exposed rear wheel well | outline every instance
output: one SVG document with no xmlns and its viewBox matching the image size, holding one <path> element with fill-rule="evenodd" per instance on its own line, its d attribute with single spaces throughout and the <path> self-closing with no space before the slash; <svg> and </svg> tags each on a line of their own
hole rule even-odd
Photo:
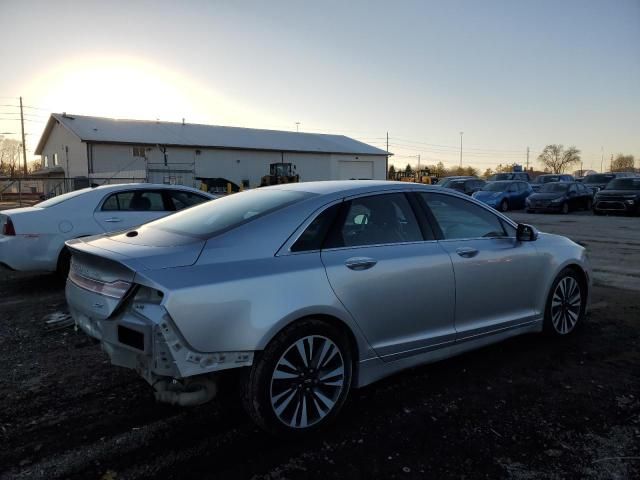
<svg viewBox="0 0 640 480">
<path fill-rule="evenodd" d="M 353 385 L 357 385 L 358 381 L 358 370 L 357 366 L 359 357 L 359 351 L 357 342 L 354 334 L 347 324 L 338 318 L 330 315 L 322 314 L 309 315 L 311 316 L 302 317 L 289 323 L 285 328 L 287 328 L 296 323 L 311 318 L 321 320 L 339 329 L 344 333 L 348 340 L 352 355 L 353 367 Z M 280 332 L 279 332 L 269 341 L 271 342 Z"/>
</svg>

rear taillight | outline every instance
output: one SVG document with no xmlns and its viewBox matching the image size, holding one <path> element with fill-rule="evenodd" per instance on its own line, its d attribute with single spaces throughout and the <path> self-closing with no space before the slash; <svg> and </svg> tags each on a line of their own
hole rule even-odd
<svg viewBox="0 0 640 480">
<path fill-rule="evenodd" d="M 98 280 L 85 277 L 79 274 L 72 268 L 69 273 L 68 278 L 76 285 L 86 290 L 105 296 L 117 299 L 122 299 L 132 285 L 128 282 L 118 280 L 111 282 L 105 282 Z"/>
<path fill-rule="evenodd" d="M 5 224 L 3 226 L 3 235 L 8 236 L 15 236 L 16 234 L 14 226 L 11 219 L 7 216 Z"/>
</svg>

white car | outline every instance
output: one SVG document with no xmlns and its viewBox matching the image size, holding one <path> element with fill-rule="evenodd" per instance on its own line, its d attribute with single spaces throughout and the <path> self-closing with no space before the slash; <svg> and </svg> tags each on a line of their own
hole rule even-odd
<svg viewBox="0 0 640 480">
<path fill-rule="evenodd" d="M 48 199 L 34 206 L 0 211 L 0 265 L 19 271 L 56 271 L 66 277 L 69 267 L 70 256 L 65 246 L 65 240 L 129 229 L 194 205 L 218 198 L 214 195 L 184 186 L 141 183 L 109 185 L 82 189 Z"/>
</svg>

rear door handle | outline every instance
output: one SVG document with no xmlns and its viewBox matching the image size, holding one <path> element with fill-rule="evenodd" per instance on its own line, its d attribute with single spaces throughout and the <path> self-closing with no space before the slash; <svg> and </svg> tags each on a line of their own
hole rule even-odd
<svg viewBox="0 0 640 480">
<path fill-rule="evenodd" d="M 474 248 L 470 247 L 461 247 L 457 249 L 456 248 L 456 253 L 460 256 L 466 258 L 471 258 L 477 255 L 478 254 L 478 250 Z"/>
<path fill-rule="evenodd" d="M 353 270 L 365 270 L 371 268 L 377 264 L 377 260 L 367 257 L 353 257 L 345 260 L 345 266 Z"/>
<path fill-rule="evenodd" d="M 114 223 L 123 221 L 121 219 L 116 217 L 111 217 L 113 218 L 108 218 L 104 220 L 105 222 Z"/>
</svg>

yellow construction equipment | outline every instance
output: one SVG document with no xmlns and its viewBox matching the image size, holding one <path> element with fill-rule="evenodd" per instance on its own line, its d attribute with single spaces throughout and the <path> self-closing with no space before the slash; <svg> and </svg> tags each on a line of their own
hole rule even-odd
<svg viewBox="0 0 640 480">
<path fill-rule="evenodd" d="M 299 175 L 295 173 L 295 166 L 290 163 L 272 163 L 270 166 L 270 174 L 262 177 L 260 186 L 264 186 L 299 182 Z"/>
</svg>

